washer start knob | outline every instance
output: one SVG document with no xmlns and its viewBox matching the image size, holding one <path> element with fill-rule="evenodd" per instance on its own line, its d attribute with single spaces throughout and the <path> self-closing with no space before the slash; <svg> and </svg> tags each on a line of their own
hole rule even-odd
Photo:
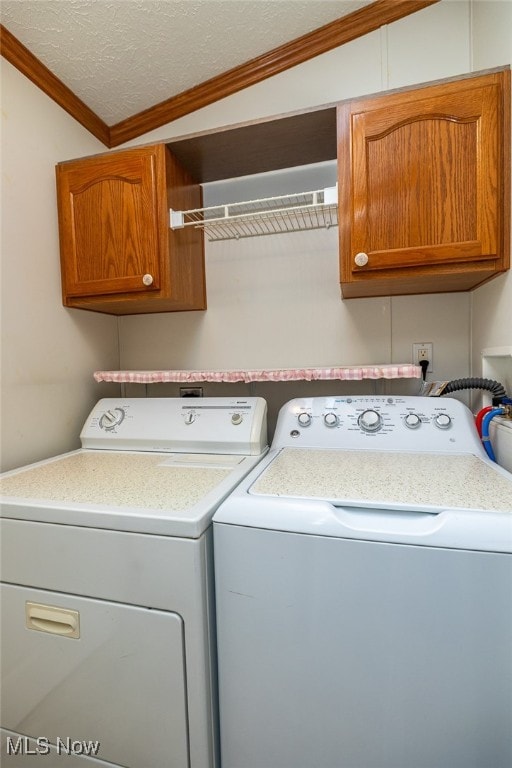
<svg viewBox="0 0 512 768">
<path fill-rule="evenodd" d="M 378 431 L 382 425 L 382 418 L 380 414 L 376 411 L 372 409 L 368 409 L 361 413 L 358 419 L 358 424 L 364 431 L 369 433 Z"/>
<path fill-rule="evenodd" d="M 305 427 L 309 426 L 311 424 L 312 418 L 310 413 L 306 412 L 302 412 L 298 414 L 297 420 L 300 426 Z"/>
<path fill-rule="evenodd" d="M 404 421 L 405 425 L 410 429 L 416 429 L 421 426 L 421 420 L 417 413 L 410 413 L 405 416 Z"/>
<path fill-rule="evenodd" d="M 438 428 L 443 429 L 450 429 L 452 422 L 451 417 L 445 413 L 441 413 L 436 415 L 434 419 L 434 423 Z"/>
</svg>

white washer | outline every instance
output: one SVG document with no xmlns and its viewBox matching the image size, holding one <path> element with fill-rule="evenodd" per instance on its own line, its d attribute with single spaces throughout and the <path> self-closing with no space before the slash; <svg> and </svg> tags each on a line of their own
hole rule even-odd
<svg viewBox="0 0 512 768">
<path fill-rule="evenodd" d="M 512 756 L 512 475 L 489 460 L 482 448 L 469 409 L 454 399 L 407 397 L 332 397 L 294 400 L 281 409 L 271 451 L 221 506 L 214 517 L 214 529 L 222 768 L 487 768 L 511 768 Z"/>
<path fill-rule="evenodd" d="M 496 417 L 491 421 L 490 426 L 489 433 L 495 456 L 497 463 L 502 466 L 510 472 L 512 472 L 512 419 L 503 417 Z"/>
<path fill-rule="evenodd" d="M 2 552 L 2 765 L 27 766 L 29 755 L 47 756 L 47 766 L 95 765 L 134 768 L 211 768 L 218 765 L 211 518 L 218 505 L 266 452 L 266 403 L 260 398 L 200 398 L 102 399 L 92 411 L 81 434 L 82 449 L 4 474 L 0 479 Z"/>
</svg>

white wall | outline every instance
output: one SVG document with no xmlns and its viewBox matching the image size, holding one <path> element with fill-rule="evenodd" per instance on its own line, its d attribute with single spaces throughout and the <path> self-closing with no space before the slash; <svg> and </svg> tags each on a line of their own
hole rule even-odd
<svg viewBox="0 0 512 768">
<path fill-rule="evenodd" d="M 2 389 L 1 401 L 2 468 L 7 469 L 77 447 L 79 433 L 84 420 L 93 403 L 108 390 L 93 383 L 93 370 L 118 366 L 117 318 L 63 308 L 61 301 L 58 235 L 55 184 L 55 164 L 60 161 L 101 151 L 102 145 L 3 58 L 1 66 L 2 130 L 2 243 L 1 295 Z"/>
<path fill-rule="evenodd" d="M 470 375 L 469 311 L 471 295 L 467 293 L 408 297 L 340 300 L 337 232 L 265 236 L 241 242 L 211 243 L 206 246 L 208 308 L 206 312 L 121 318 L 120 322 L 121 366 L 126 369 L 165 368 L 209 368 L 344 365 L 411 361 L 413 341 L 431 341 L 434 345 L 434 379 L 448 379 Z M 469 72 L 471 67 L 469 2 L 442 2 L 152 132 L 130 144 L 145 143 L 332 102 L 355 96 Z"/>
<path fill-rule="evenodd" d="M 512 270 L 478 289 L 472 295 L 472 363 L 473 375 L 482 375 L 482 364 L 481 353 L 483 349 L 508 346 L 512 349 Z M 492 1 L 473 3 L 472 14 L 473 68 L 478 69 L 488 68 L 512 62 L 512 0 L 501 0 L 496 2 Z M 499 371 L 502 375 L 501 381 L 508 389 L 509 395 L 512 390 L 512 357 L 508 366 Z"/>
</svg>

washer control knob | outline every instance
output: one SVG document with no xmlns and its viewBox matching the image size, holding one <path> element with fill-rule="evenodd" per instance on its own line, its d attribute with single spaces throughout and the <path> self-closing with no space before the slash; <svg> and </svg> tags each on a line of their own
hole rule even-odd
<svg viewBox="0 0 512 768">
<path fill-rule="evenodd" d="M 297 419 L 300 426 L 305 427 L 309 426 L 311 424 L 312 418 L 310 413 L 306 412 L 301 412 L 300 414 L 299 412 Z"/>
<path fill-rule="evenodd" d="M 191 411 L 190 411 L 185 414 L 184 420 L 186 425 L 190 425 L 194 422 L 196 417 L 195 415 L 196 414 Z"/>
<path fill-rule="evenodd" d="M 338 425 L 338 415 L 333 412 L 328 412 L 326 413 L 325 413 L 323 418 L 325 426 L 330 427 L 334 427 Z"/>
<path fill-rule="evenodd" d="M 100 428 L 108 431 L 112 430 L 117 426 L 121 424 L 125 417 L 125 412 L 123 408 L 117 407 L 116 408 L 110 409 L 104 412 L 100 418 L 99 423 Z"/>
<path fill-rule="evenodd" d="M 239 413 L 234 413 L 231 418 L 231 421 L 233 425 L 238 425 L 242 423 L 243 419 L 243 415 Z"/>
<path fill-rule="evenodd" d="M 364 431 L 369 433 L 378 431 L 382 425 L 382 418 L 380 414 L 376 411 L 372 409 L 368 409 L 361 413 L 358 419 L 358 424 Z"/>
<path fill-rule="evenodd" d="M 405 425 L 410 429 L 418 429 L 421 425 L 421 420 L 417 413 L 410 413 L 405 416 L 404 421 Z"/>
<path fill-rule="evenodd" d="M 450 429 L 452 422 L 451 418 L 448 414 L 444 413 L 439 413 L 441 414 L 436 415 L 434 419 L 434 423 L 438 428 L 443 429 Z"/>
</svg>

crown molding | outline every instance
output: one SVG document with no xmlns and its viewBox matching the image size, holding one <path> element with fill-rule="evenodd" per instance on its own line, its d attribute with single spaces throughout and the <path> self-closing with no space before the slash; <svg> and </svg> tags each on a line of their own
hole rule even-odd
<svg viewBox="0 0 512 768">
<path fill-rule="evenodd" d="M 186 115 L 309 60 L 377 29 L 439 2 L 439 0 L 378 0 L 363 8 L 291 41 L 247 62 L 132 116 L 110 127 L 105 123 L 4 27 L 0 25 L 1 54 L 21 72 L 103 143 L 108 147 L 116 147 Z"/>
<path fill-rule="evenodd" d="M 2 56 L 14 66 L 105 145 L 110 147 L 110 128 L 58 78 L 7 30 L 4 26 L 0 24 L 0 43 Z"/>
</svg>

